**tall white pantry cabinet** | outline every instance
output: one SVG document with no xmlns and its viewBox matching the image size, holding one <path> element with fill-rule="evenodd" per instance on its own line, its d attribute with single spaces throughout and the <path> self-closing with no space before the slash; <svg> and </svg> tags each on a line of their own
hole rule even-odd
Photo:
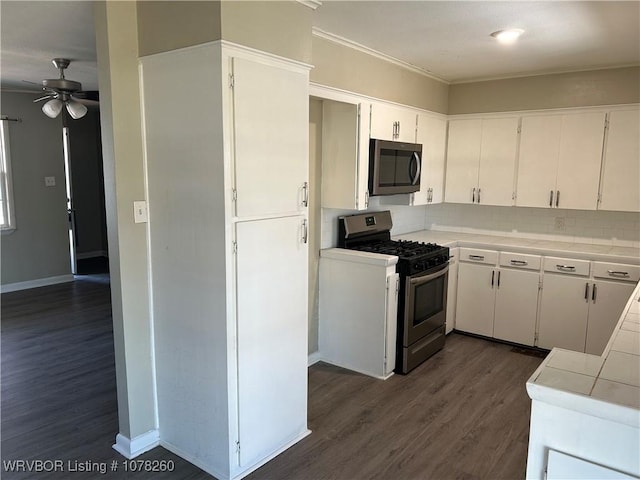
<svg viewBox="0 0 640 480">
<path fill-rule="evenodd" d="M 307 318 L 308 84 L 309 66 L 220 41 L 140 58 L 149 215 L 150 261 L 156 366 L 159 443 L 220 479 L 242 477 L 307 435 Z"/>
</svg>

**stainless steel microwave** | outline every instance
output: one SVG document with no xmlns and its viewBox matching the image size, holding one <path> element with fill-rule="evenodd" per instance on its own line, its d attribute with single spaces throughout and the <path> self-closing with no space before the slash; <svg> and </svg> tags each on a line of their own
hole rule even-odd
<svg viewBox="0 0 640 480">
<path fill-rule="evenodd" d="M 369 184 L 369 195 L 389 195 L 415 192 L 419 190 L 420 184 L 422 145 L 375 139 L 370 139 Z"/>
</svg>

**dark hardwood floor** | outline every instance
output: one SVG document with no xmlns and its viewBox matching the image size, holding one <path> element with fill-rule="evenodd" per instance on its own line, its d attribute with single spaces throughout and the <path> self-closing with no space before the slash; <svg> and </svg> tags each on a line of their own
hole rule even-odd
<svg viewBox="0 0 640 480">
<path fill-rule="evenodd" d="M 525 471 L 530 402 L 525 389 L 526 380 L 541 362 L 540 356 L 505 345 L 453 333 L 448 337 L 445 348 L 410 374 L 380 381 L 319 362 L 309 369 L 309 427 L 314 433 L 247 477 L 252 480 L 379 479 L 524 479 Z M 1 453 L 3 462 L 0 477 L 4 479 L 57 479 L 110 478 L 209 479 L 213 477 L 160 447 L 137 458 L 145 460 L 173 460 L 176 470 L 163 473 L 123 472 L 121 456 L 111 448 L 118 430 L 113 342 L 108 275 L 78 276 L 75 282 L 2 295 L 1 349 Z M 7 472 L 8 460 L 63 460 L 65 472 Z M 67 472 L 68 465 L 88 461 L 109 466 L 108 472 Z M 110 468 L 114 460 L 120 463 L 115 473 Z"/>
</svg>

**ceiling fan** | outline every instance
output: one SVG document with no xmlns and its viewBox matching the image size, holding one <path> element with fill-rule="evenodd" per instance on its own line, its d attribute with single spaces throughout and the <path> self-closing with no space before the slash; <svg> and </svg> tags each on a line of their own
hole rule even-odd
<svg viewBox="0 0 640 480">
<path fill-rule="evenodd" d="M 48 100 L 42 107 L 42 111 L 50 118 L 56 118 L 65 106 L 72 119 L 77 119 L 82 118 L 87 112 L 87 107 L 82 103 L 96 103 L 97 96 L 97 92 L 88 92 L 82 91 L 81 82 L 65 79 L 64 71 L 69 65 L 71 61 L 65 58 L 54 58 L 52 61 L 53 65 L 59 70 L 60 77 L 56 79 L 46 79 L 42 81 L 42 89 L 47 94 L 34 100 L 34 103 L 39 101 Z M 91 100 L 89 97 L 95 97 Z"/>
</svg>

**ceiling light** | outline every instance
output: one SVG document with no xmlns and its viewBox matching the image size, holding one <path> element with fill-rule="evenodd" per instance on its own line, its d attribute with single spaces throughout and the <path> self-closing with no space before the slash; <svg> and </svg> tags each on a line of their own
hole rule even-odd
<svg viewBox="0 0 640 480">
<path fill-rule="evenodd" d="M 496 38 L 499 42 L 507 44 L 515 42 L 524 32 L 524 29 L 513 28 L 511 29 L 500 30 L 489 34 L 493 37 Z"/>
<path fill-rule="evenodd" d="M 81 103 L 73 99 L 69 99 L 66 104 L 67 110 L 73 119 L 78 119 L 83 117 L 87 112 L 87 107 Z"/>
<path fill-rule="evenodd" d="M 51 118 L 55 118 L 59 115 L 62 110 L 64 104 L 61 100 L 57 99 L 51 99 L 42 106 L 42 110 L 47 116 Z"/>
</svg>

